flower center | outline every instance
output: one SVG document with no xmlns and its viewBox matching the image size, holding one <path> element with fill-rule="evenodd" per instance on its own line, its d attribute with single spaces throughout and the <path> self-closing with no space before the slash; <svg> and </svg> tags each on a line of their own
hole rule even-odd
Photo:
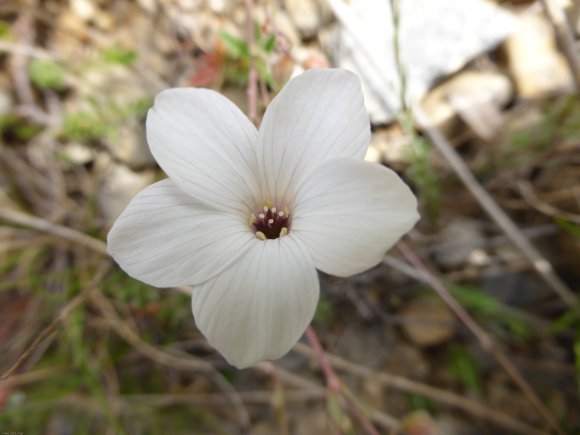
<svg viewBox="0 0 580 435">
<path fill-rule="evenodd" d="M 254 230 L 257 238 L 261 240 L 276 239 L 284 236 L 288 234 L 290 219 L 288 208 L 281 210 L 275 207 L 270 203 L 266 203 L 261 211 L 257 216 L 253 214 L 250 217 L 250 225 Z"/>
</svg>

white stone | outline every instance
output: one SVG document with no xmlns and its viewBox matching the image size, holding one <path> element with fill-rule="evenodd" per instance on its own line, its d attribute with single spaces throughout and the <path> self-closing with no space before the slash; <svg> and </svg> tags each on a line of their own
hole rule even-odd
<svg viewBox="0 0 580 435">
<path fill-rule="evenodd" d="M 436 79 L 458 70 L 474 57 L 498 44 L 513 31 L 515 22 L 511 14 L 488 2 L 481 0 L 401 0 L 401 24 L 399 32 L 401 59 L 407 78 L 407 88 L 406 99 L 411 103 L 423 96 Z M 389 2 L 382 0 L 355 0 L 349 8 L 342 0 L 328 0 L 342 24 L 336 58 L 336 65 L 357 72 L 362 78 L 366 104 L 374 123 L 384 123 L 392 120 L 394 115 L 400 108 L 400 80 L 394 57 L 392 15 Z"/>
<path fill-rule="evenodd" d="M 430 91 L 421 103 L 422 107 L 430 120 L 448 136 L 453 135 L 453 131 L 457 128 L 458 121 L 457 112 L 463 110 L 467 113 L 468 107 L 472 110 L 478 110 L 475 118 L 480 123 L 474 127 L 481 129 L 477 133 L 487 139 L 495 135 L 502 125 L 501 119 L 490 119 L 496 113 L 512 99 L 514 91 L 510 79 L 501 73 L 478 71 L 463 71 L 446 81 L 440 84 Z M 490 112 L 492 116 L 481 116 Z M 460 102 L 464 107 L 458 107 Z"/>
<path fill-rule="evenodd" d="M 558 50 L 552 26 L 540 11 L 535 13 L 531 12 L 524 15 L 520 21 L 516 31 L 506 42 L 506 50 L 509 66 L 516 83 L 519 96 L 526 99 L 535 99 L 569 91 L 573 85 L 572 77 L 565 58 Z"/>
</svg>

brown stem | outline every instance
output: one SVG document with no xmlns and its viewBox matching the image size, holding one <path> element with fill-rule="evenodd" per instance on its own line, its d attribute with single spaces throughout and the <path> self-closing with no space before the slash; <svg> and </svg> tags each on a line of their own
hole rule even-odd
<svg viewBox="0 0 580 435">
<path fill-rule="evenodd" d="M 254 11 L 254 4 L 253 0 L 245 0 L 247 12 L 247 37 L 249 61 L 248 86 L 247 90 L 248 108 L 248 115 L 252 122 L 257 123 L 257 74 L 255 54 L 255 40 L 253 15 Z"/>
<path fill-rule="evenodd" d="M 341 380 L 336 374 L 329 360 L 326 355 L 318 337 L 312 326 L 308 326 L 305 332 L 306 337 L 312 347 L 325 377 L 328 389 L 330 393 L 340 393 L 346 400 L 347 405 L 351 413 L 357 420 L 369 435 L 379 435 L 379 433 L 358 405 L 349 397 L 344 393 L 344 389 Z"/>
<path fill-rule="evenodd" d="M 405 243 L 401 241 L 396 246 L 407 259 L 423 276 L 425 280 L 437 293 L 467 327 L 476 337 L 485 351 L 493 356 L 496 360 L 504 369 L 530 402 L 556 432 L 560 434 L 564 434 L 564 432 L 553 415 L 545 406 L 526 380 L 522 376 L 508 357 L 501 351 L 492 338 L 488 335 L 462 306 L 457 301 L 450 293 L 436 276 L 430 272 L 426 265 L 421 260 Z"/>
</svg>

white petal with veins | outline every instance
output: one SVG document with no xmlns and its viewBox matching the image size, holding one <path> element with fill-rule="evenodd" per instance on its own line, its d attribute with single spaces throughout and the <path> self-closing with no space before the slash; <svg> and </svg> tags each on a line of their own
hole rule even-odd
<svg viewBox="0 0 580 435">
<path fill-rule="evenodd" d="M 206 89 L 186 88 L 177 88 L 164 91 L 157 95 L 154 105 L 148 113 L 146 124 L 147 130 L 147 138 L 151 151 L 157 162 L 181 190 L 216 207 L 226 210 L 235 210 L 242 214 L 248 214 L 248 204 L 261 197 L 258 174 L 255 146 L 257 131 L 250 121 L 231 101 L 214 91 Z"/>
<path fill-rule="evenodd" d="M 179 190 L 171 180 L 167 179 L 147 187 L 135 197 L 117 220 L 108 235 L 107 243 L 109 252 L 117 262 L 129 275 L 151 285 L 162 287 L 198 284 L 218 274 L 244 254 L 255 237 L 246 224 L 236 216 L 212 208 Z"/>
<path fill-rule="evenodd" d="M 247 367 L 259 361 L 280 358 L 296 343 L 314 316 L 319 294 L 319 285 L 317 273 L 310 257 L 300 242 L 289 235 L 275 240 L 255 241 L 252 246 L 236 263 L 213 279 L 194 289 L 192 300 L 192 308 L 196 324 L 212 346 L 218 350 L 230 363 L 240 368 Z"/>
<path fill-rule="evenodd" d="M 288 204 L 293 193 L 292 188 L 311 170 L 326 160 L 343 157 L 363 159 L 370 141 L 370 123 L 364 104 L 359 80 L 356 75 L 345 70 L 334 69 L 308 70 L 289 82 L 268 106 L 259 131 L 257 152 L 266 190 L 271 200 L 276 200 L 283 204 Z"/>
<path fill-rule="evenodd" d="M 379 263 L 387 250 L 415 225 L 419 217 L 416 198 L 406 184 L 391 170 L 382 166 L 352 159 L 338 159 L 323 163 L 304 180 L 297 193 L 291 232 L 303 242 L 314 261 L 316 268 L 328 274 L 344 277 L 365 271 Z"/>
</svg>

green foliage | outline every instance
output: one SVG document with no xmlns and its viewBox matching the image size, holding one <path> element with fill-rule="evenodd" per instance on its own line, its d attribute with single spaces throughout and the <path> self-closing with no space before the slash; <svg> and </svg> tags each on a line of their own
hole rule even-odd
<svg viewBox="0 0 580 435">
<path fill-rule="evenodd" d="M 316 308 L 315 315 L 314 317 L 315 321 L 326 327 L 331 325 L 334 317 L 333 314 L 332 306 L 326 297 L 322 293 L 320 296 L 319 302 Z"/>
<path fill-rule="evenodd" d="M 270 68 L 270 59 L 274 52 L 276 45 L 276 38 L 275 34 L 268 34 L 261 31 L 260 27 L 256 25 L 255 30 L 255 52 L 251 53 L 247 41 L 237 37 L 225 31 L 221 31 L 217 34 L 226 47 L 228 56 L 231 63 L 231 68 L 226 68 L 226 75 L 228 79 L 235 83 L 246 82 L 251 58 L 254 58 L 256 69 L 259 75 L 270 88 L 275 89 L 276 87 Z"/>
<path fill-rule="evenodd" d="M 531 127 L 527 125 L 522 129 L 515 126 L 508 128 L 510 140 L 510 146 L 501 154 L 499 159 L 492 161 L 493 165 L 490 170 L 497 171 L 498 167 L 503 168 L 510 168 L 520 165 L 522 161 L 536 158 L 553 149 L 554 145 L 563 142 L 574 143 L 580 141 L 580 105 L 576 95 L 569 95 L 560 99 L 547 101 L 543 109 L 542 116 L 538 118 L 538 123 Z"/>
<path fill-rule="evenodd" d="M 8 135 L 20 141 L 27 141 L 33 138 L 42 130 L 42 126 L 31 123 L 25 119 L 19 117 L 12 113 L 8 113 L 0 117 L 0 135 Z"/>
<path fill-rule="evenodd" d="M 480 380 L 481 379 L 480 368 L 476 361 L 463 347 L 452 345 L 449 350 L 448 361 L 448 366 L 449 372 L 454 379 L 464 385 L 465 388 L 472 393 L 479 395 L 482 392 Z"/>
<path fill-rule="evenodd" d="M 436 171 L 432 164 L 431 159 L 432 149 L 426 139 L 419 136 L 414 126 L 411 111 L 399 113 L 399 122 L 405 134 L 409 139 L 409 146 L 407 154 L 411 164 L 407 171 L 407 175 L 412 182 L 417 186 L 418 194 L 421 198 L 431 222 L 434 223 L 438 222 L 441 199 L 441 186 Z"/>
<path fill-rule="evenodd" d="M 59 91 L 65 90 L 67 86 L 65 80 L 65 70 L 63 66 L 56 62 L 49 60 L 32 59 L 29 65 L 29 76 L 33 84 L 40 89 Z"/>
<path fill-rule="evenodd" d="M 424 396 L 419 394 L 409 393 L 406 397 L 410 405 L 413 410 L 425 410 L 431 412 L 438 410 L 434 401 Z"/>
<path fill-rule="evenodd" d="M 114 45 L 103 52 L 103 60 L 108 63 L 129 66 L 133 65 L 138 59 L 138 54 L 133 50 L 124 49 L 124 48 L 118 45 Z"/>
<path fill-rule="evenodd" d="M 573 236 L 574 237 L 580 238 L 580 225 L 562 218 L 556 217 L 554 219 L 556 223 L 561 228 L 569 234 Z"/>
<path fill-rule="evenodd" d="M 246 41 L 231 34 L 225 31 L 219 31 L 218 36 L 226 46 L 228 53 L 232 58 L 237 59 L 249 59 L 249 52 L 248 45 Z"/>
<path fill-rule="evenodd" d="M 77 141 L 87 141 L 103 139 L 115 140 L 119 128 L 132 118 L 139 118 L 144 115 L 151 102 L 149 98 L 145 98 L 130 102 L 123 105 L 119 105 L 112 102 L 107 107 L 102 107 L 94 101 L 89 101 L 91 108 L 86 110 L 69 113 L 65 113 L 63 120 L 63 124 L 61 134 L 67 138 Z"/>
<path fill-rule="evenodd" d="M 551 323 L 550 331 L 555 334 L 561 333 L 567 330 L 572 330 L 574 333 L 574 337 L 573 352 L 575 361 L 577 389 L 580 395 L 580 305 L 577 305 L 567 310 L 564 314 Z"/>
<path fill-rule="evenodd" d="M 0 40 L 12 40 L 13 38 L 11 27 L 10 23 L 6 22 L 7 21 L 0 20 Z"/>
<path fill-rule="evenodd" d="M 68 138 L 78 141 L 86 141 L 98 139 L 106 136 L 109 134 L 110 130 L 99 113 L 95 111 L 81 111 L 73 113 L 68 113 L 64 115 L 63 120 L 62 134 Z"/>
<path fill-rule="evenodd" d="M 477 316 L 485 320 L 495 322 L 504 327 L 510 334 L 512 338 L 518 341 L 524 341 L 529 340 L 532 336 L 532 332 L 527 324 L 522 318 L 504 308 L 500 302 L 495 298 L 480 290 L 479 288 L 467 285 L 455 285 L 450 287 L 453 296 L 467 309 L 473 312 Z"/>
</svg>

